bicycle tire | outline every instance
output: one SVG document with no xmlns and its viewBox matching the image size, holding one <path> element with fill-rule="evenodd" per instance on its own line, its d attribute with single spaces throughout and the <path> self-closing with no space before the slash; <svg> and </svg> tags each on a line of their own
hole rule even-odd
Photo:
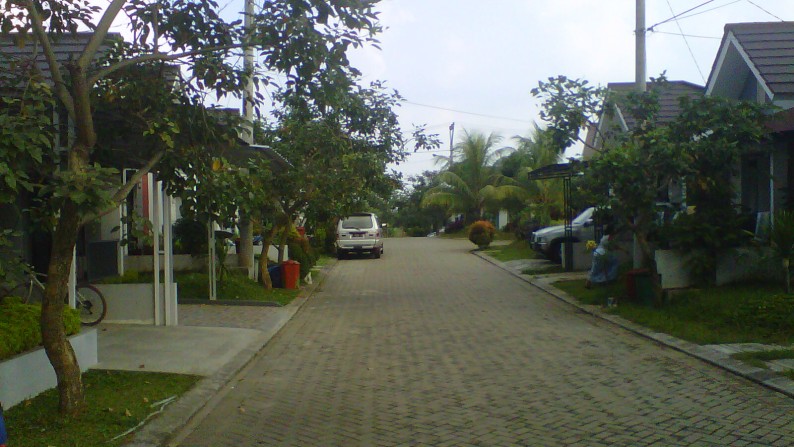
<svg viewBox="0 0 794 447">
<path fill-rule="evenodd" d="M 105 318 L 107 311 L 107 303 L 105 298 L 97 288 L 89 284 L 79 284 L 76 289 L 76 306 L 80 316 L 81 324 L 88 326 L 93 326 L 99 323 Z"/>
<path fill-rule="evenodd" d="M 0 295 L 3 298 L 13 296 L 21 298 L 23 303 L 34 304 L 41 304 L 43 301 L 43 291 L 41 290 L 35 285 L 29 282 L 22 282 L 9 289 L 4 289 Z"/>
</svg>

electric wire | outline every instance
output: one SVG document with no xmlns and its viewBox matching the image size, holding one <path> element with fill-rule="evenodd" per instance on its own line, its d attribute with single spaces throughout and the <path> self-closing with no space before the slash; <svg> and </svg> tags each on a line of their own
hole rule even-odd
<svg viewBox="0 0 794 447">
<path fill-rule="evenodd" d="M 697 70 L 700 75 L 702 79 L 704 84 L 707 82 L 705 77 L 701 69 L 693 52 L 686 36 L 684 35 L 683 30 L 677 18 L 676 18 L 675 22 L 679 30 L 687 48 L 697 69 Z M 672 14 L 677 17 L 671 5 L 669 0 L 666 0 L 669 8 Z"/>
<path fill-rule="evenodd" d="M 744 1 L 745 0 L 734 0 L 730 2 L 719 6 L 718 6 L 708 9 L 687 15 L 686 16 L 678 17 L 678 20 L 682 20 L 686 19 L 700 15 L 719 9 Z"/>
<path fill-rule="evenodd" d="M 770 12 L 757 4 L 750 0 L 747 0 L 747 2 L 764 12 L 777 19 L 782 22 L 784 21 L 783 19 Z"/>
<path fill-rule="evenodd" d="M 678 36 L 683 36 L 693 38 L 707 39 L 716 40 L 721 40 L 722 38 L 723 37 L 709 36 L 693 35 L 689 34 L 685 34 L 670 32 L 665 32 L 656 30 L 652 30 L 653 34 L 658 34 Z"/>
<path fill-rule="evenodd" d="M 466 111 L 448 108 L 409 101 L 404 101 L 404 103 L 416 106 L 429 108 L 453 112 L 482 117 L 489 118 L 519 122 L 524 123 L 532 123 L 532 120 L 524 120 L 515 118 L 492 115 Z"/>
<path fill-rule="evenodd" d="M 679 14 L 675 14 L 671 17 L 661 22 L 655 24 L 647 28 L 646 30 L 653 30 L 653 28 L 659 25 L 675 20 L 679 17 L 684 15 L 714 1 L 715 0 L 707 0 L 707 1 L 685 11 Z M 672 7 L 671 10 L 672 13 Z M 669 6 L 669 1 L 668 4 Z"/>
</svg>

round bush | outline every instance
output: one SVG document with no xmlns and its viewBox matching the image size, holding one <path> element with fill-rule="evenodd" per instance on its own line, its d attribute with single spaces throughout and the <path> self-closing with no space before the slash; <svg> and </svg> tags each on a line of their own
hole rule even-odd
<svg viewBox="0 0 794 447">
<path fill-rule="evenodd" d="M 470 225 L 468 239 L 480 248 L 487 248 L 493 240 L 496 230 L 494 226 L 488 221 L 477 221 Z"/>
</svg>

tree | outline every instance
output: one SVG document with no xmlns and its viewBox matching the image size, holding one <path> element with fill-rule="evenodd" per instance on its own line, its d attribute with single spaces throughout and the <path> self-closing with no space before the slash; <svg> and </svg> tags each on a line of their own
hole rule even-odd
<svg viewBox="0 0 794 447">
<path fill-rule="evenodd" d="M 421 174 L 407 178 L 409 183 L 395 193 L 393 204 L 397 210 L 393 224 L 406 230 L 417 229 L 423 235 L 437 230 L 444 225 L 446 218 L 446 210 L 440 206 L 421 206 L 423 195 L 431 188 L 437 184 L 438 171 L 426 171 Z"/>
<path fill-rule="evenodd" d="M 688 252 L 700 246 L 714 260 L 717 251 L 728 243 L 736 243 L 739 233 L 735 229 L 738 216 L 731 201 L 734 196 L 729 179 L 741 155 L 752 150 L 761 150 L 757 145 L 764 133 L 764 117 L 762 108 L 754 104 L 713 98 L 680 99 L 681 114 L 662 127 L 656 117 L 660 109 L 659 92 L 667 82 L 662 75 L 647 92 L 632 92 L 620 99 L 623 112 L 634 117 L 637 124 L 634 128 L 605 140 L 605 145 L 584 174 L 601 207 L 610 211 L 619 226 L 632 232 L 646 264 L 651 269 L 659 292 L 659 281 L 652 253 L 651 236 L 658 228 L 657 202 L 672 180 L 682 179 L 687 183 L 688 199 L 698 206 L 694 216 L 680 216 L 676 224 L 682 230 L 674 237 L 685 246 Z M 605 109 L 602 92 L 590 91 L 597 99 L 581 99 L 583 80 L 566 83 L 573 90 L 569 92 L 542 83 L 537 92 L 554 91 L 556 96 L 545 96 L 546 101 L 543 105 L 546 115 L 555 117 L 550 122 L 563 141 L 573 141 L 581 128 L 564 123 L 564 118 L 574 116 L 574 122 L 587 122 L 591 107 L 599 101 Z M 687 222 L 695 225 L 684 228 Z"/>
<path fill-rule="evenodd" d="M 512 137 L 517 143 L 514 152 L 499 161 L 499 167 L 503 175 L 513 178 L 515 182 L 526 190 L 528 195 L 526 200 L 511 200 L 512 206 L 511 215 L 519 216 L 519 220 L 531 220 L 542 225 L 549 225 L 552 218 L 557 218 L 563 214 L 563 186 L 561 180 L 530 181 L 528 177 L 528 172 L 559 162 L 562 155 L 560 148 L 554 144 L 551 131 L 541 128 L 536 123 L 528 136 L 518 136 Z"/>
<path fill-rule="evenodd" d="M 62 317 L 70 263 L 78 232 L 85 223 L 115 208 L 143 176 L 157 166 L 159 175 L 172 179 L 187 166 L 197 167 L 185 161 L 208 141 L 220 141 L 217 126 L 204 124 L 209 117 L 202 109 L 205 92 L 238 96 L 249 79 L 261 85 L 272 81 L 265 73 L 283 73 L 288 89 L 312 94 L 316 78 L 324 81 L 320 85 L 352 74 L 344 51 L 372 40 L 378 28 L 372 2 L 328 2 L 324 0 L 280 0 L 265 2 L 252 18 L 251 30 L 243 30 L 237 21 L 224 21 L 214 0 L 184 1 L 113 0 L 107 5 L 88 1 L 76 3 L 64 0 L 7 0 L 0 21 L 3 34 L 40 52 L 47 68 L 44 72 L 33 63 L 30 77 L 46 78 L 54 97 L 67 114 L 75 132 L 63 155 L 64 166 L 38 194 L 48 214 L 53 243 L 42 313 L 42 332 L 44 347 L 57 375 L 61 412 L 77 416 L 85 405 L 78 363 L 63 331 Z M 116 171 L 100 164 L 95 100 L 132 100 L 132 96 L 119 96 L 117 89 L 134 80 L 128 73 L 139 68 L 157 69 L 161 75 L 154 89 L 169 93 L 165 98 L 181 101 L 177 104 L 144 104 L 132 116 L 145 129 L 140 136 L 146 143 L 141 166 L 126 185 L 118 186 Z M 83 29 L 91 30 L 81 51 L 66 61 L 55 55 L 59 39 Z M 251 72 L 232 64 L 243 46 L 254 46 L 260 54 L 261 65 Z M 131 42 L 121 42 L 108 34 L 115 25 L 127 25 L 133 35 Z M 182 80 L 177 94 L 165 74 L 181 74 Z M 182 67 L 182 72 L 167 71 L 165 64 Z M 248 104 L 254 106 L 264 98 L 259 95 Z M 12 77 L 11 88 L 20 87 Z M 123 83 L 114 81 L 126 73 Z M 180 108 L 189 115 L 176 113 Z M 127 20 L 118 17 L 123 12 Z"/>
<path fill-rule="evenodd" d="M 506 151 L 493 148 L 501 140 L 496 134 L 490 134 L 487 138 L 484 134 L 465 132 L 463 141 L 456 146 L 460 162 L 453 164 L 451 168 L 438 174 L 439 185 L 432 188 L 424 195 L 422 206 L 443 206 L 454 212 L 463 213 L 468 223 L 481 218 L 488 207 L 493 207 L 508 197 L 523 197 L 527 194 L 524 189 L 516 185 L 508 178 L 495 171 L 494 164 Z"/>
</svg>

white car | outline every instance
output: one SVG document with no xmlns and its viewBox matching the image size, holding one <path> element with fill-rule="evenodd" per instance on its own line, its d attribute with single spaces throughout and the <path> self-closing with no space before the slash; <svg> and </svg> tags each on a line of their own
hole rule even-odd
<svg viewBox="0 0 794 447">
<path fill-rule="evenodd" d="M 531 240 L 531 245 L 533 249 L 543 254 L 550 259 L 556 262 L 560 262 L 561 254 L 561 246 L 565 239 L 565 225 L 558 225 L 540 229 L 532 233 Z M 572 242 L 586 241 L 594 238 L 592 232 L 593 220 L 592 216 L 595 208 L 591 207 L 584 211 L 572 221 L 572 233 L 571 238 Z"/>
<path fill-rule="evenodd" d="M 379 258 L 383 253 L 383 245 L 381 228 L 376 215 L 372 213 L 355 213 L 345 218 L 340 220 L 337 226 L 336 251 L 338 259 L 344 259 L 348 254 L 355 253 L 368 253 L 374 258 Z"/>
</svg>

